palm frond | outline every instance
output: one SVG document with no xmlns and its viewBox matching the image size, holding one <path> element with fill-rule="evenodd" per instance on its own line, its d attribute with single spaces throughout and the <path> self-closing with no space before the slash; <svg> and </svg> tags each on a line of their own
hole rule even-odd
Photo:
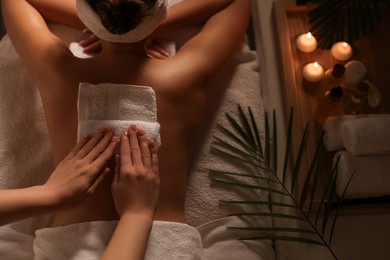
<svg viewBox="0 0 390 260">
<path fill-rule="evenodd" d="M 283 174 L 282 181 L 285 182 L 287 172 L 288 162 L 289 161 L 291 144 L 292 132 L 293 113 L 293 109 L 291 107 L 290 112 L 288 128 L 286 145 L 285 156 L 283 167 Z"/>
<path fill-rule="evenodd" d="M 305 145 L 305 142 L 307 134 L 309 123 L 307 123 L 304 130 L 301 140 L 300 146 L 298 152 L 297 157 L 295 161 L 295 165 L 293 170 L 291 184 L 291 192 L 294 192 L 295 182 L 298 176 L 299 171 L 303 153 Z"/>
<path fill-rule="evenodd" d="M 239 240 L 270 240 L 289 241 L 298 242 L 302 243 L 318 245 L 322 246 L 326 246 L 321 242 L 316 240 L 304 238 L 293 236 L 262 236 L 264 237 L 259 237 L 243 238 Z"/>
<path fill-rule="evenodd" d="M 255 226 L 241 227 L 230 227 L 248 232 L 258 232 L 262 234 L 243 238 L 243 240 L 278 240 L 308 243 L 324 246 L 336 257 L 330 246 L 336 225 L 336 222 L 348 184 L 338 202 L 336 213 L 332 220 L 331 214 L 336 196 L 336 186 L 338 162 L 338 158 L 332 170 L 326 187 L 320 195 L 320 202 L 315 201 L 317 188 L 319 181 L 319 165 L 323 143 L 323 131 L 319 139 L 310 165 L 305 175 L 304 185 L 300 191 L 296 191 L 296 181 L 299 177 L 302 158 L 308 132 L 308 123 L 305 127 L 297 156 L 292 164 L 293 168 L 292 177 L 287 178 L 292 138 L 293 124 L 293 112 L 291 108 L 288 125 L 288 129 L 282 176 L 277 175 L 277 156 L 275 152 L 277 144 L 277 129 L 275 111 L 273 113 L 272 131 L 271 131 L 267 112 L 264 118 L 264 146 L 255 116 L 249 106 L 246 111 L 238 104 L 238 119 L 227 113 L 226 117 L 230 128 L 218 124 L 221 136 L 214 136 L 214 140 L 211 150 L 224 156 L 229 160 L 234 160 L 252 167 L 250 171 L 244 170 L 237 172 L 226 170 L 210 169 L 211 182 L 219 185 L 232 187 L 246 192 L 265 191 L 281 198 L 286 198 L 282 202 L 269 200 L 263 198 L 242 200 L 221 200 L 220 203 L 227 205 L 243 205 L 255 208 L 228 215 L 249 218 L 260 218 L 269 217 L 275 219 L 287 219 L 290 223 L 268 227 Z M 293 226 L 297 221 L 306 223 L 309 228 L 302 228 Z M 264 206 L 272 211 L 259 211 L 256 206 Z M 281 231 L 290 235 L 279 235 Z M 307 237 L 308 233 L 316 238 Z M 305 208 L 307 200 L 309 207 Z M 288 178 L 292 183 L 287 183 Z M 322 216 L 322 222 L 318 221 Z"/>
<path fill-rule="evenodd" d="M 288 227 L 227 227 L 231 229 L 250 231 L 254 231 L 273 232 L 282 232 L 301 233 L 315 234 L 317 233 L 312 230 L 300 228 Z"/>
<path fill-rule="evenodd" d="M 274 179 L 274 177 L 259 176 L 251 174 L 241 173 L 224 171 L 216 170 L 210 170 L 210 174 L 219 175 L 231 176 L 240 177 L 245 177 L 254 179 L 258 179 L 270 182 L 278 183 L 277 180 Z"/>
<path fill-rule="evenodd" d="M 275 110 L 273 110 L 273 155 L 274 169 L 273 167 L 274 172 L 277 172 L 278 156 L 277 157 L 278 151 L 277 133 L 277 129 L 276 116 Z"/>
<path fill-rule="evenodd" d="M 228 204 L 242 204 L 261 205 L 276 206 L 283 207 L 292 208 L 296 208 L 297 206 L 292 204 L 282 203 L 270 201 L 260 201 L 256 200 L 252 201 L 245 200 L 247 201 L 239 201 L 223 200 L 218 201 L 221 203 Z"/>
<path fill-rule="evenodd" d="M 328 49 L 337 41 L 347 41 L 353 44 L 353 42 L 375 30 L 375 25 L 381 22 L 381 15 L 379 2 L 383 2 L 389 7 L 389 0 L 328 0 L 322 2 L 308 14 L 309 22 L 311 25 L 310 31 L 316 36 L 319 48 Z M 297 0 L 297 4 L 302 4 L 301 1 Z"/>
<path fill-rule="evenodd" d="M 270 145 L 270 130 L 269 123 L 268 114 L 266 111 L 265 114 L 264 126 L 265 132 L 265 160 L 267 163 L 268 167 L 270 167 L 270 162 L 271 164 L 270 157 L 270 150 L 271 152 Z"/>
</svg>

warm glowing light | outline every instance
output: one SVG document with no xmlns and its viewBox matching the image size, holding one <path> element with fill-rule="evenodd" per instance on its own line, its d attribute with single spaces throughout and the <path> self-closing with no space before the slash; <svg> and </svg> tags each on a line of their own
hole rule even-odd
<svg viewBox="0 0 390 260">
<path fill-rule="evenodd" d="M 324 77 L 324 70 L 322 66 L 317 62 L 313 62 L 315 63 L 310 63 L 305 65 L 303 69 L 303 77 L 308 81 L 313 83 L 318 82 Z"/>
<path fill-rule="evenodd" d="M 310 33 L 312 32 L 307 32 L 309 33 L 306 33 L 299 35 L 296 41 L 297 48 L 301 51 L 305 53 L 308 53 L 314 51 L 317 47 L 317 41 L 315 37 Z"/>
<path fill-rule="evenodd" d="M 346 42 L 338 42 L 333 45 L 331 51 L 333 57 L 337 60 L 341 61 L 345 61 L 351 58 L 353 54 L 353 51 L 351 46 Z"/>
</svg>

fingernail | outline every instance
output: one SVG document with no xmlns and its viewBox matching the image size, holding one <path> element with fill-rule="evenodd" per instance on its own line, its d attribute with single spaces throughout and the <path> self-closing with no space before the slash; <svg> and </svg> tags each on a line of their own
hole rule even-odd
<svg viewBox="0 0 390 260">
<path fill-rule="evenodd" d="M 131 130 L 136 131 L 137 129 L 136 125 L 131 125 L 130 128 Z"/>
<path fill-rule="evenodd" d="M 139 132 L 137 132 L 139 136 L 141 136 L 145 134 L 145 131 L 141 129 L 139 130 L 137 131 Z"/>
<path fill-rule="evenodd" d="M 127 137 L 128 136 L 128 132 L 126 130 L 125 132 L 124 130 L 123 135 Z"/>
</svg>

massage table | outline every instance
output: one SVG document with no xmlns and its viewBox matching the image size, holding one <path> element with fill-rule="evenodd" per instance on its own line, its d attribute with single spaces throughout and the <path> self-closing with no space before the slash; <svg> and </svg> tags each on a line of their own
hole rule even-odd
<svg viewBox="0 0 390 260">
<path fill-rule="evenodd" d="M 202 236 L 206 259 L 275 259 L 272 241 L 242 241 L 237 239 L 250 235 L 245 232 L 226 228 L 232 226 L 247 226 L 247 220 L 232 216 L 230 214 L 248 210 L 248 206 L 238 205 L 232 206 L 220 205 L 219 200 L 238 200 L 262 198 L 268 198 L 268 192 L 259 190 L 255 191 L 241 190 L 231 187 L 213 184 L 210 178 L 210 170 L 240 171 L 249 169 L 245 166 L 209 152 L 214 136 L 220 135 L 215 124 L 229 125 L 225 114 L 238 115 L 237 105 L 250 106 L 258 121 L 262 126 L 264 114 L 260 89 L 259 66 L 256 51 L 250 50 L 247 44 L 243 44 L 242 49 L 236 53 L 222 71 L 216 82 L 216 86 L 227 85 L 225 93 L 221 96 L 214 96 L 210 109 L 214 109 L 215 113 L 209 113 L 203 131 L 204 138 L 199 147 L 199 151 L 193 160 L 189 178 L 185 207 L 186 221 L 189 225 L 197 227 Z M 8 36 L 6 34 L 0 42 L 0 94 L 2 101 L 0 105 L 0 164 L 0 189 L 20 188 L 43 184 L 53 169 L 50 143 L 41 101 L 38 91 L 16 53 Z M 51 216 L 42 216 L 12 223 L 0 228 L 0 252 L 3 259 L 28 259 L 28 256 L 22 254 L 18 256 L 18 248 L 33 246 L 28 242 L 21 242 L 18 237 L 35 236 L 36 230 L 47 227 Z M 75 56 L 85 57 L 77 43 L 83 36 L 80 30 L 52 23 L 51 30 L 68 45 Z M 272 218 L 255 219 L 257 226 L 268 227 L 272 226 Z M 262 207 L 256 210 L 268 212 L 270 208 Z M 180 48 L 180 42 L 168 46 Z M 18 232 L 18 236 L 11 235 L 9 230 Z M 189 30 L 185 38 L 195 31 Z M 258 127 L 263 133 L 263 127 Z"/>
</svg>

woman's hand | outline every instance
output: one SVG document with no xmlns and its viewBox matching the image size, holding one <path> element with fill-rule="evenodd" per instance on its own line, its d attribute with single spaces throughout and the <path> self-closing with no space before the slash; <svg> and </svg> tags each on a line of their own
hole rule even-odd
<svg viewBox="0 0 390 260">
<path fill-rule="evenodd" d="M 112 157 L 118 140 L 115 138 L 113 129 L 100 130 L 94 137 L 88 136 L 79 142 L 62 162 L 60 162 L 46 183 L 41 187 L 52 195 L 55 204 L 61 208 L 76 205 L 92 194 L 110 171 L 106 166 L 109 161 Z"/>
<path fill-rule="evenodd" d="M 83 31 L 83 34 L 87 37 L 78 43 L 84 48 L 84 52 L 88 54 L 92 54 L 101 52 L 102 47 L 100 39 L 87 28 L 86 27 Z"/>
<path fill-rule="evenodd" d="M 159 41 L 155 39 L 153 35 L 152 35 L 145 39 L 144 47 L 145 53 L 146 53 L 148 57 L 158 59 L 166 59 L 170 57 L 170 55 L 165 49 L 163 46 L 162 42 Z"/>
<path fill-rule="evenodd" d="M 118 212 L 121 217 L 127 213 L 134 214 L 146 214 L 153 217 L 158 203 L 159 195 L 159 186 L 160 182 L 158 166 L 157 147 L 154 141 L 148 140 L 144 130 L 138 128 L 133 124 L 126 133 L 122 134 L 120 145 L 120 157 L 116 156 L 116 167 L 115 174 L 112 186 L 112 191 L 116 207 Z"/>
</svg>

